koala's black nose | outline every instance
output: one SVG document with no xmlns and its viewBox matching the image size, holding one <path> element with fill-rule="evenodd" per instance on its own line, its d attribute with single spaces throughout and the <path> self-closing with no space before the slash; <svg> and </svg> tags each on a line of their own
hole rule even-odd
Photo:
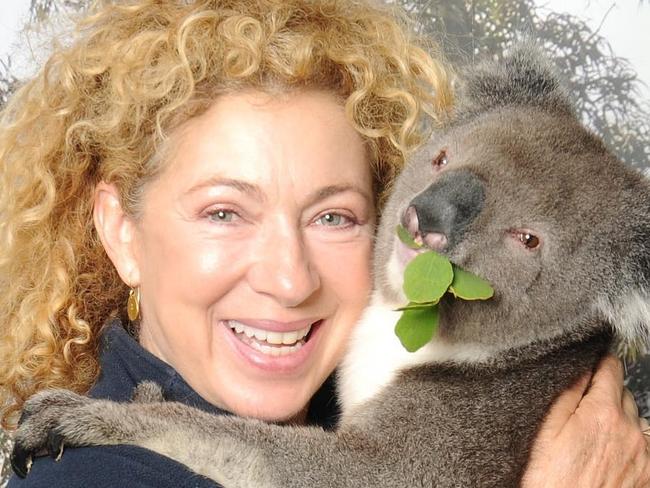
<svg viewBox="0 0 650 488">
<path fill-rule="evenodd" d="M 442 175 L 432 184 L 412 200 L 405 214 L 405 220 L 411 218 L 411 222 L 405 222 L 405 227 L 412 228 L 415 224 L 422 239 L 427 246 L 437 250 L 449 250 L 460 241 L 465 230 L 481 211 L 485 198 L 485 190 L 482 181 L 470 172 L 462 171 L 450 171 Z"/>
</svg>

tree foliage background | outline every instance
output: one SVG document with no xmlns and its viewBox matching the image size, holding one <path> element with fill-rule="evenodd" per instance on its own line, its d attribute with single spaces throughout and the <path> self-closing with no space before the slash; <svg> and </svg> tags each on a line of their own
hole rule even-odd
<svg viewBox="0 0 650 488">
<path fill-rule="evenodd" d="M 650 166 L 650 102 L 640 98 L 641 82 L 630 63 L 613 52 L 608 41 L 581 19 L 565 13 L 550 13 L 542 11 L 535 0 L 395 0 L 417 19 L 421 32 L 433 36 L 443 47 L 450 60 L 456 64 L 468 64 L 487 57 L 499 57 L 518 39 L 533 38 L 551 54 L 561 73 L 566 74 L 572 97 L 585 122 L 627 163 L 640 168 Z M 639 4 L 649 4 L 650 0 L 644 0 Z"/>
<path fill-rule="evenodd" d="M 561 72 L 569 76 L 568 82 L 576 104 L 586 123 L 626 162 L 638 168 L 650 167 L 650 103 L 640 98 L 640 82 L 634 69 L 626 59 L 616 56 L 606 39 L 579 18 L 568 14 L 543 12 L 534 0 L 387 0 L 400 5 L 416 19 L 420 33 L 432 36 L 442 45 L 449 60 L 459 65 L 468 64 L 487 57 L 499 57 L 518 39 L 529 37 L 536 39 L 551 53 Z M 31 0 L 29 23 L 34 24 L 45 22 L 54 15 L 80 11 L 87 4 L 88 0 Z M 0 108 L 6 103 L 11 94 L 20 84 L 12 69 L 12 59 L 0 59 Z M 628 384 L 635 390 L 643 414 L 648 415 L 648 399 L 645 392 L 650 390 L 650 384 L 643 374 L 650 369 L 650 364 L 639 363 L 631 372 L 637 374 Z M 0 432 L 0 459 L 9 452 L 9 439 Z M 649 9 L 650 0 L 639 0 L 639 4 Z M 5 462 L 0 483 L 6 476 L 8 466 Z"/>
</svg>

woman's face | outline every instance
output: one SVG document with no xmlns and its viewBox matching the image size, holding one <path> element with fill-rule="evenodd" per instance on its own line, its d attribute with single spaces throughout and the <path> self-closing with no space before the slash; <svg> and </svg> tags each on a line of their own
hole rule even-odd
<svg viewBox="0 0 650 488">
<path fill-rule="evenodd" d="M 342 106 L 329 94 L 311 91 L 276 97 L 254 92 L 221 96 L 208 111 L 186 123 L 172 135 L 169 164 L 158 178 L 146 187 L 141 218 L 135 224 L 133 248 L 141 293 L 142 320 L 140 338 L 144 347 L 174 367 L 195 390 L 209 402 L 241 415 L 282 421 L 299 413 L 339 361 L 351 330 L 367 302 L 370 286 L 370 261 L 375 220 L 371 172 L 362 140 L 345 118 Z"/>
</svg>

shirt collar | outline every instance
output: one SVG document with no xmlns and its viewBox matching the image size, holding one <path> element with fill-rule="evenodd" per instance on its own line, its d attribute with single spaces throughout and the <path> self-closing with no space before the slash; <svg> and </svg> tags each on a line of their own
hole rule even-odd
<svg viewBox="0 0 650 488">
<path fill-rule="evenodd" d="M 145 349 L 125 330 L 120 321 L 116 319 L 110 322 L 105 328 L 100 341 L 100 375 L 97 381 L 88 394 L 96 398 L 102 398 L 125 402 L 131 399 L 134 388 L 143 381 L 153 381 L 161 387 L 166 400 L 179 402 L 212 413 L 228 413 L 209 403 L 193 390 L 181 376 L 169 365 L 155 356 Z"/>
</svg>

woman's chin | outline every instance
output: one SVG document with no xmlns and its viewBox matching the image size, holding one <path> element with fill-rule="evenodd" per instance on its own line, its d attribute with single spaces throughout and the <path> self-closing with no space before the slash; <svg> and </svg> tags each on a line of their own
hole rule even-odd
<svg viewBox="0 0 650 488">
<path fill-rule="evenodd" d="M 262 398 L 251 401 L 244 401 L 233 404 L 229 410 L 233 413 L 239 416 L 253 418 L 269 422 L 301 424 L 305 422 L 307 407 L 310 399 L 307 395 L 303 400 L 302 395 L 297 393 L 292 397 L 288 397 L 285 399 L 275 399 L 270 402 L 268 398 Z M 274 394 L 279 396 L 279 393 Z"/>
</svg>

